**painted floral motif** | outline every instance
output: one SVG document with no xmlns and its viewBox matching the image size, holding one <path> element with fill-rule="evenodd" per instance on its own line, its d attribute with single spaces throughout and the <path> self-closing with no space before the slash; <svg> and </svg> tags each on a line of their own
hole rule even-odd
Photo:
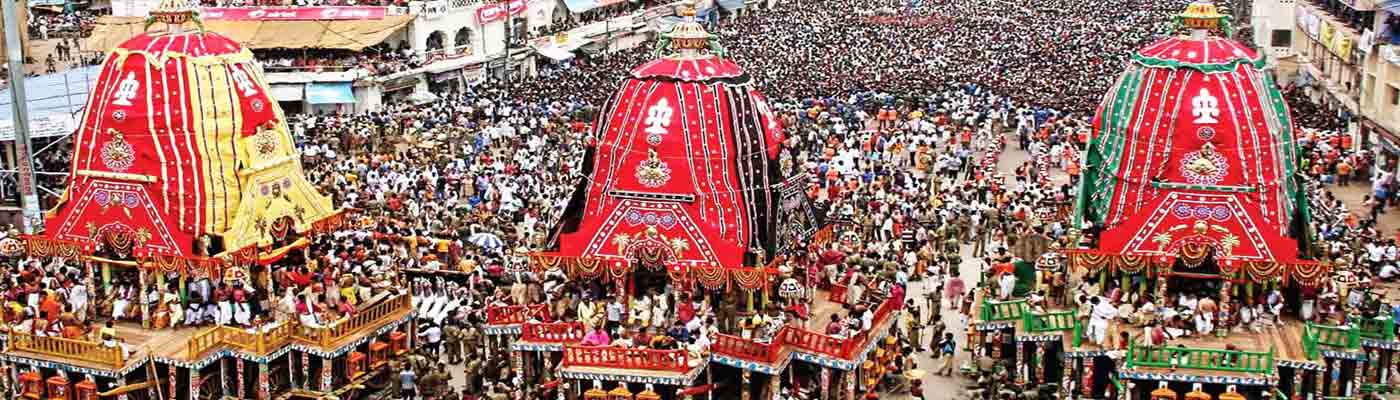
<svg viewBox="0 0 1400 400">
<path fill-rule="evenodd" d="M 1233 213 L 1226 205 L 1217 205 L 1213 206 L 1207 205 L 1199 205 L 1193 206 L 1186 204 L 1178 204 L 1171 210 L 1176 217 L 1184 219 L 1193 217 L 1197 219 L 1210 219 L 1222 222 L 1227 221 L 1233 217 Z"/>
<path fill-rule="evenodd" d="M 1219 183 L 1228 173 L 1228 164 L 1225 158 L 1214 150 L 1213 145 L 1208 143 L 1199 150 L 1188 153 L 1181 159 L 1181 172 L 1184 178 L 1191 184 L 1206 185 L 1213 185 Z"/>
<path fill-rule="evenodd" d="M 660 226 L 669 229 L 675 226 L 678 222 L 675 216 L 669 213 L 644 212 L 636 210 L 630 210 L 625 218 L 630 226 L 644 225 L 653 226 Z"/>
<path fill-rule="evenodd" d="M 263 130 L 254 137 L 254 146 L 259 155 L 266 157 L 271 155 L 277 150 L 277 142 L 271 130 Z"/>
<path fill-rule="evenodd" d="M 123 139 L 123 135 L 119 132 L 109 128 L 109 133 L 113 137 L 103 145 L 101 149 L 101 158 L 104 165 L 110 170 L 114 172 L 123 172 L 129 169 L 134 163 L 134 149 L 132 145 Z"/>
<path fill-rule="evenodd" d="M 639 182 L 643 185 L 650 188 L 658 188 L 665 185 L 671 178 L 671 169 L 662 161 L 658 157 L 655 149 L 648 149 L 648 159 L 640 164 L 636 171 L 636 176 Z"/>
</svg>

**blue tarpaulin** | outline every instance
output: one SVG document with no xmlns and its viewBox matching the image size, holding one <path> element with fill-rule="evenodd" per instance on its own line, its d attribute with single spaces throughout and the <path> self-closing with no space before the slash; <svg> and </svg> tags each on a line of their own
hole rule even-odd
<svg viewBox="0 0 1400 400">
<path fill-rule="evenodd" d="M 1385 0 L 1383 3 L 1379 4 L 1379 8 L 1383 9 L 1393 14 L 1400 13 L 1400 0 Z"/>
<path fill-rule="evenodd" d="M 597 0 L 563 0 L 566 6 L 572 13 L 582 13 L 597 7 Z"/>
<path fill-rule="evenodd" d="M 354 103 L 355 99 L 349 82 L 332 82 L 330 83 L 307 83 L 305 90 L 305 101 L 309 104 L 337 104 Z"/>
</svg>

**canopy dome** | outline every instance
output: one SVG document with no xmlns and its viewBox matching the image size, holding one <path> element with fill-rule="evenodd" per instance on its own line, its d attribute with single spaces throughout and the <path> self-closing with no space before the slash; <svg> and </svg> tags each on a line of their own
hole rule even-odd
<svg viewBox="0 0 1400 400">
<path fill-rule="evenodd" d="M 1094 123 L 1094 135 L 1086 151 L 1086 161 L 1075 215 L 1081 226 L 1102 225 L 1100 251 L 1128 255 L 1201 257 L 1201 252 L 1211 250 L 1217 261 L 1296 263 L 1299 245 L 1289 236 L 1307 226 L 1307 198 L 1298 175 L 1298 151 L 1289 110 L 1272 78 L 1263 71 L 1265 59 L 1240 43 L 1208 34 L 1208 29 L 1229 27 L 1209 3 L 1197 3 L 1177 20 L 1192 33 L 1165 38 L 1140 49 L 1102 102 Z"/>
<path fill-rule="evenodd" d="M 203 256 L 255 247 L 284 249 L 315 223 L 336 214 L 333 204 L 307 181 L 279 105 L 268 96 L 268 86 L 251 53 L 223 35 L 179 29 L 195 13 L 189 4 L 168 0 L 152 12 L 152 21 L 171 23 L 167 31 L 142 33 L 108 53 L 73 140 L 74 150 L 68 186 L 58 205 L 47 214 L 47 237 L 89 244 L 101 255 L 125 259 L 146 254 Z"/>
<path fill-rule="evenodd" d="M 723 267 L 732 268 L 755 265 L 774 253 L 781 183 L 777 159 L 783 132 L 777 118 L 741 67 L 722 57 L 722 51 L 700 24 L 687 20 L 662 37 L 663 49 L 669 45 L 670 52 L 634 69 L 606 103 L 592 128 L 592 145 L 584 159 L 584 174 L 548 247 L 565 258 L 606 261 L 610 265 L 638 265 L 653 268 Z"/>
</svg>

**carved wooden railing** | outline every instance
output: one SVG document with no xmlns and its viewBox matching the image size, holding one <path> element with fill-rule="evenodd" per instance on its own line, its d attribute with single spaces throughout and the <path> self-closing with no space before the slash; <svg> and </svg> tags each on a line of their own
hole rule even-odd
<svg viewBox="0 0 1400 400">
<path fill-rule="evenodd" d="M 794 326 L 784 326 L 770 342 L 766 343 L 730 335 L 720 334 L 710 348 L 717 354 L 753 361 L 772 363 L 776 362 L 783 348 L 787 346 L 810 353 L 815 353 L 837 358 L 848 359 L 853 357 L 868 344 L 870 331 L 866 330 L 845 338 L 834 337 Z M 888 319 L 902 306 L 898 299 L 889 298 L 875 311 L 872 326 L 873 330 Z"/>
<path fill-rule="evenodd" d="M 583 340 L 586 335 L 586 331 L 583 325 L 578 322 L 560 322 L 556 323 L 526 323 L 522 325 L 520 340 L 525 342 L 536 343 L 577 343 Z"/>
<path fill-rule="evenodd" d="M 245 352 L 260 354 L 265 354 L 276 350 L 289 343 L 300 326 L 294 321 L 284 321 L 273 326 L 262 328 L 257 331 L 229 326 L 218 326 L 196 333 L 190 338 L 187 348 L 187 354 L 189 358 L 197 358 L 205 352 L 221 346 L 229 347 Z"/>
<path fill-rule="evenodd" d="M 395 295 L 369 307 L 361 310 L 351 317 L 339 320 L 322 327 L 309 327 L 296 323 L 296 328 L 290 331 L 292 338 L 325 348 L 368 327 L 381 325 L 400 313 L 409 312 L 412 307 L 411 294 L 404 293 Z"/>
<path fill-rule="evenodd" d="M 1022 318 L 1022 314 L 1028 311 L 1027 299 L 1013 299 L 1005 301 L 997 301 L 984 298 L 979 311 L 979 316 L 981 320 L 985 322 L 1002 321 L 1014 321 Z"/>
<path fill-rule="evenodd" d="M 568 366 L 575 366 L 648 370 L 659 370 L 679 372 L 689 371 L 689 356 L 687 350 L 669 350 L 631 349 L 615 347 L 574 346 L 570 345 L 565 347 L 563 365 Z"/>
<path fill-rule="evenodd" d="M 1322 346 L 1353 350 L 1360 348 L 1360 330 L 1353 326 L 1336 326 L 1316 324 L 1309 322 L 1305 324 L 1302 336 L 1302 345 L 1306 356 L 1310 359 L 1317 359 Z"/>
<path fill-rule="evenodd" d="M 1044 313 L 1026 312 L 1022 314 L 1023 329 L 1027 332 L 1034 333 L 1055 332 L 1073 330 L 1077 321 L 1075 317 L 1074 311 L 1053 311 Z"/>
<path fill-rule="evenodd" d="M 196 359 L 204 353 L 220 345 L 223 341 L 223 326 L 218 326 L 193 334 L 187 344 L 187 357 L 191 359 Z"/>
<path fill-rule="evenodd" d="M 1161 368 L 1175 368 L 1267 374 L 1272 373 L 1274 368 L 1273 350 L 1266 353 L 1260 352 L 1172 347 L 1140 347 L 1130 344 L 1126 364 L 1129 369 L 1137 366 Z"/>
<path fill-rule="evenodd" d="M 13 351 L 22 351 L 71 360 L 91 362 L 116 368 L 122 368 L 125 362 L 122 349 L 118 347 L 108 347 L 96 342 L 55 337 L 44 337 L 12 332 L 9 336 L 9 349 Z"/>
<path fill-rule="evenodd" d="M 487 306 L 487 325 L 508 325 L 521 324 L 533 319 L 546 322 L 550 319 L 549 314 L 548 306 L 544 304 L 535 304 L 531 305 L 491 306 Z"/>
<path fill-rule="evenodd" d="M 778 339 L 782 345 L 791 346 L 799 350 L 836 357 L 842 357 L 846 339 L 833 337 L 804 329 L 792 328 L 785 328 L 779 331 Z"/>
<path fill-rule="evenodd" d="M 711 346 L 712 353 L 745 360 L 766 363 L 776 363 L 783 346 L 781 339 L 784 335 L 783 331 L 791 330 L 786 326 L 779 334 L 776 339 L 768 343 L 764 343 L 736 336 L 724 334 L 717 334 L 716 339 Z"/>
<path fill-rule="evenodd" d="M 1380 318 L 1357 318 L 1355 321 L 1357 324 L 1360 336 L 1365 338 L 1377 340 L 1392 341 L 1396 340 L 1394 320 L 1388 317 Z"/>
</svg>

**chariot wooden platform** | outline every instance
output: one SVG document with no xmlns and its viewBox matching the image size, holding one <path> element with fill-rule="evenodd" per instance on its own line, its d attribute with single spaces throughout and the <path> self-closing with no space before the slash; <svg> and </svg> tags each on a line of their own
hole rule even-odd
<svg viewBox="0 0 1400 400">
<path fill-rule="evenodd" d="M 969 331 L 977 350 L 1015 366 L 1011 372 L 1018 383 L 1036 385 L 1054 384 L 1076 396 L 1098 398 L 1110 397 L 1153 398 L 1152 392 L 1165 383 L 1168 390 L 1182 394 L 1199 388 L 1218 395 L 1231 389 L 1253 399 L 1266 393 L 1272 396 L 1312 395 L 1317 398 L 1357 398 L 1366 393 L 1395 391 L 1386 385 L 1400 343 L 1388 315 L 1375 319 L 1351 318 L 1344 324 L 1321 324 L 1285 317 L 1276 324 L 1267 324 L 1257 330 L 1241 327 L 1224 332 L 1169 339 L 1166 346 L 1141 347 L 1144 328 L 1121 320 L 1111 324 L 1102 347 L 1085 338 L 1087 321 L 1077 320 L 1073 311 L 1059 309 L 1037 314 L 1025 306 L 1025 299 L 991 300 L 978 295 L 974 303 L 974 321 Z M 1116 345 L 1121 331 L 1129 334 L 1130 345 Z"/>
<path fill-rule="evenodd" d="M 873 387 L 857 381 L 881 373 L 870 367 L 880 364 L 875 358 L 892 356 L 894 351 L 881 350 L 899 315 L 902 304 L 896 299 L 887 299 L 875 306 L 872 329 L 849 337 L 835 337 L 818 332 L 833 315 L 844 314 L 843 296 L 821 290 L 814 293 L 810 316 L 805 324 L 795 323 L 782 327 L 772 340 L 761 341 L 728 334 L 717 334 L 707 354 L 697 354 L 684 350 L 655 350 L 581 346 L 586 330 L 579 322 L 539 322 L 548 316 L 545 305 L 488 308 L 489 341 L 504 342 L 527 371 L 544 360 L 559 365 L 561 377 L 585 383 L 591 381 L 623 382 L 673 388 L 680 394 L 685 388 L 711 387 L 715 367 L 739 371 L 740 380 L 756 383 L 764 389 L 750 395 L 762 396 L 775 390 L 780 377 L 793 367 L 813 372 L 817 382 L 825 388 L 836 382 L 836 390 L 820 394 L 824 398 L 839 398 L 849 391 L 851 396 L 874 392 Z"/>
<path fill-rule="evenodd" d="M 120 343 L 116 346 L 90 341 L 12 333 L 6 337 L 6 347 L 0 358 L 19 372 L 15 379 L 22 385 L 32 380 L 35 393 L 54 392 L 54 377 L 69 382 L 92 381 L 94 388 L 82 394 L 94 394 L 142 383 L 147 388 L 124 393 L 130 398 L 202 399 L 209 398 L 271 399 L 278 394 L 294 390 L 304 393 L 330 393 L 373 370 L 383 367 L 391 357 L 410 348 L 413 335 L 411 298 L 409 294 L 385 293 L 365 303 L 355 315 L 318 327 L 305 326 L 295 320 L 281 321 L 257 329 L 228 326 L 187 327 L 152 329 L 135 322 L 114 323 Z"/>
</svg>

